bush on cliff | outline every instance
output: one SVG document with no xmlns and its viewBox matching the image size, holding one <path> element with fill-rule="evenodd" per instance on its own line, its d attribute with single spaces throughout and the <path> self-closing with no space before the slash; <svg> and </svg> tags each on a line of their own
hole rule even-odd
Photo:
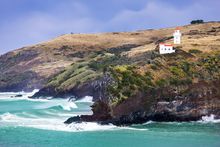
<svg viewBox="0 0 220 147">
<path fill-rule="evenodd" d="M 195 49 L 191 49 L 187 52 L 194 54 L 198 54 L 202 53 L 202 51 Z"/>
<path fill-rule="evenodd" d="M 110 93 L 113 98 L 112 101 L 114 104 L 118 104 L 122 102 L 126 99 L 137 94 L 138 91 L 144 91 L 153 87 L 152 77 L 150 73 L 148 73 L 148 72 L 143 75 L 138 73 L 136 70 L 137 69 L 133 66 L 126 65 L 123 65 L 119 66 L 115 66 L 110 68 L 109 70 L 115 80 L 115 83 L 110 86 L 109 87 L 108 89 Z"/>
</svg>

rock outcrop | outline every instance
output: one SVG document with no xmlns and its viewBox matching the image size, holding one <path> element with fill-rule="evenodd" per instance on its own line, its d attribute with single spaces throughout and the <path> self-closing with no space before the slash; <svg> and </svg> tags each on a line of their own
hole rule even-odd
<svg viewBox="0 0 220 147">
<path fill-rule="evenodd" d="M 189 85 L 185 93 L 176 93 L 175 90 L 171 91 L 167 91 L 167 89 L 159 89 L 153 92 L 155 94 L 150 93 L 140 94 L 130 98 L 122 103 L 115 107 L 110 106 L 100 101 L 97 102 L 92 106 L 94 114 L 91 116 L 79 116 L 68 119 L 65 123 L 70 123 L 80 121 L 96 121 L 103 124 L 111 123 L 117 125 L 127 125 L 143 123 L 150 120 L 155 121 L 195 121 L 199 120 L 204 116 L 208 116 L 212 114 L 217 118 L 220 118 L 220 80 L 216 81 L 213 81 L 209 83 L 204 82 L 200 82 L 196 84 Z M 170 101 L 164 101 L 164 97 L 169 97 Z"/>
</svg>

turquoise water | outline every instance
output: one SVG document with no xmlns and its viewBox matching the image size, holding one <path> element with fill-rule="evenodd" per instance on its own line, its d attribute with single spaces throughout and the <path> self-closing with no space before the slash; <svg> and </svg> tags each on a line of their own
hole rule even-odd
<svg viewBox="0 0 220 147">
<path fill-rule="evenodd" d="M 118 127 L 111 125 L 102 126 L 95 123 L 86 123 L 66 125 L 62 123 L 70 116 L 81 114 L 92 114 L 89 107 L 92 103 L 91 98 L 87 97 L 80 101 L 69 102 L 66 100 L 59 99 L 55 100 L 29 100 L 26 95 L 21 98 L 10 98 L 12 94 L 4 94 L 0 94 L 0 147 L 23 146 L 56 147 L 54 146 L 61 147 L 69 146 L 78 147 L 144 147 L 148 146 L 159 147 L 170 147 L 174 146 L 181 147 L 220 147 L 220 123 L 204 122 L 205 121 L 186 123 L 162 123 L 150 122 L 140 125 L 136 125 L 129 127 Z"/>
</svg>

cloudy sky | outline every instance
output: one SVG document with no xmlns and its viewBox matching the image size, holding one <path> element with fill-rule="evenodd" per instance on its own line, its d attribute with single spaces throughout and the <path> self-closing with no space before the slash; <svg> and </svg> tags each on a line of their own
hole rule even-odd
<svg viewBox="0 0 220 147">
<path fill-rule="evenodd" d="M 206 21 L 212 21 L 210 20 L 219 21 L 220 19 L 220 0 L 0 0 L 0 55 L 14 49 L 48 40 L 62 34 L 71 33 L 93 33 L 100 32 L 123 31 L 131 31 L 135 30 L 156 28 L 177 26 L 187 24 L 194 19 L 203 19 Z"/>
</svg>

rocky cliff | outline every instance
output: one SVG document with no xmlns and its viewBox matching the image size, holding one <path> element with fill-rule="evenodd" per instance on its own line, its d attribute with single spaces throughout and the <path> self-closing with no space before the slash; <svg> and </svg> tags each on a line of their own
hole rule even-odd
<svg viewBox="0 0 220 147">
<path fill-rule="evenodd" d="M 192 49 L 186 50 L 184 44 L 180 46 L 176 46 L 176 53 L 169 55 L 159 55 L 154 51 L 147 51 L 143 54 L 129 57 L 129 60 L 124 60 L 125 56 L 121 56 L 116 62 L 120 60 L 119 64 L 112 65 L 105 69 L 105 73 L 110 73 L 110 74 L 114 81 L 108 86 L 105 100 L 98 100 L 93 107 L 94 114 L 91 116 L 74 117 L 67 120 L 66 123 L 78 121 L 100 121 L 100 123 L 112 123 L 116 125 L 127 125 L 135 123 L 142 123 L 149 120 L 158 121 L 194 121 L 199 120 L 204 116 L 214 114 L 216 118 L 220 117 L 220 68 L 220 50 L 217 37 L 215 40 L 216 45 L 215 48 L 205 49 L 199 45 L 195 45 Z M 196 37 L 198 39 L 201 38 L 209 40 L 212 35 L 218 36 L 219 32 L 219 27 L 217 31 L 213 31 L 217 34 L 209 34 L 210 31 L 205 32 Z M 184 37 L 188 36 L 187 38 L 195 37 L 192 35 L 197 35 L 198 31 L 194 31 L 197 33 L 186 33 Z M 200 42 L 193 42 L 196 44 Z"/>
<path fill-rule="evenodd" d="M 182 34 L 182 44 L 174 46 L 176 53 L 168 55 L 160 55 L 158 52 L 158 44 L 161 42 L 173 43 L 172 33 L 176 28 L 171 28 L 155 30 L 146 30 L 133 32 L 129 32 L 96 34 L 70 34 L 61 36 L 50 41 L 16 50 L 8 53 L 0 57 L 0 91 L 10 91 L 31 90 L 35 88 L 42 89 L 32 97 L 34 98 L 50 96 L 57 97 L 68 97 L 75 96 L 79 98 L 88 95 L 93 96 L 95 103 L 92 107 L 94 114 L 91 116 L 85 116 L 70 118 L 67 123 L 75 121 L 99 121 L 103 123 L 113 123 L 119 125 L 137 123 L 141 123 L 148 120 L 165 121 L 182 121 L 197 120 L 205 115 L 214 114 L 219 117 L 219 99 L 220 55 L 220 22 L 212 22 L 202 24 L 188 25 L 180 27 Z"/>
</svg>

